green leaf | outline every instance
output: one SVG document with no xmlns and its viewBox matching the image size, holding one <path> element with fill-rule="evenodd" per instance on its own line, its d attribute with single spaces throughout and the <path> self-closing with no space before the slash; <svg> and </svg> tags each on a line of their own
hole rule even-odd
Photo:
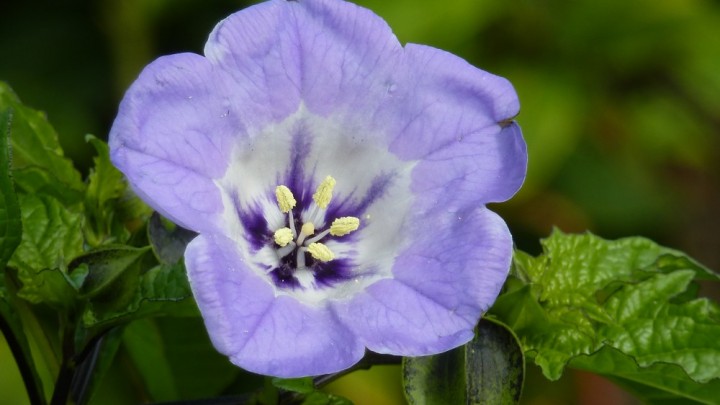
<svg viewBox="0 0 720 405">
<path fill-rule="evenodd" d="M 186 246 L 193 239 L 198 235 L 196 233 L 178 226 L 168 220 L 163 218 L 155 211 L 148 222 L 148 237 L 152 247 L 159 261 L 163 263 L 172 264 L 178 263 L 182 260 Z"/>
<path fill-rule="evenodd" d="M 67 266 L 72 275 L 77 267 L 83 266 L 87 274 L 82 277 L 82 283 L 79 290 L 83 297 L 91 297 L 100 293 L 109 285 L 141 258 L 150 248 L 136 248 L 119 245 L 103 247 L 94 250 L 77 257 Z"/>
<path fill-rule="evenodd" d="M 14 110 L 14 119 L 12 125 L 12 146 L 14 157 L 12 166 L 16 169 L 34 166 L 44 169 L 56 180 L 70 190 L 83 190 L 84 186 L 79 172 L 74 168 L 72 162 L 64 156 L 55 131 L 48 122 L 44 114 L 23 105 L 7 84 L 0 82 L 0 111 L 10 108 Z"/>
<path fill-rule="evenodd" d="M 10 285 L 6 273 L 6 264 L 21 241 L 22 227 L 21 214 L 10 171 L 11 167 L 10 130 L 12 117 L 11 110 L 5 109 L 0 112 L 0 330 L 13 354 L 15 361 L 22 376 L 28 396 L 31 402 L 41 404 L 46 402 L 43 393 L 42 382 L 36 369 L 33 365 L 33 360 L 28 339 L 23 328 L 21 317 L 16 306 L 15 292 L 8 289 Z"/>
<path fill-rule="evenodd" d="M 606 375 L 625 384 L 645 384 L 662 393 L 653 397 L 659 398 L 665 395 L 694 399 L 700 383 L 716 384 L 720 375 L 720 308 L 710 300 L 697 298 L 693 280 L 719 280 L 718 276 L 700 264 L 678 251 L 662 247 L 644 238 L 628 238 L 609 242 L 590 234 L 566 235 L 557 231 L 543 242 L 544 254 L 536 258 L 517 252 L 514 261 L 514 273 L 517 277 L 509 280 L 505 291 L 498 299 L 490 312 L 511 327 L 519 336 L 524 350 L 542 369 L 545 376 L 553 380 L 559 378 L 565 366 L 570 365 Z M 617 361 L 614 368 L 609 367 L 607 356 L 626 356 L 626 361 Z"/>
<path fill-rule="evenodd" d="M 13 170 L 14 182 L 19 193 L 30 195 L 48 195 L 58 200 L 66 206 L 78 205 L 82 200 L 83 196 L 82 192 L 68 187 L 63 183 L 58 181 L 51 172 L 46 169 L 33 166 Z"/>
<path fill-rule="evenodd" d="M 128 239 L 129 233 L 125 228 L 121 217 L 116 209 L 120 199 L 124 197 L 127 190 L 127 185 L 121 172 L 116 169 L 112 164 L 109 157 L 109 149 L 107 144 L 91 135 L 87 135 L 86 140 L 93 145 L 98 154 L 94 159 L 95 165 L 88 177 L 88 185 L 85 197 L 85 206 L 87 219 L 86 238 L 91 246 L 97 246 L 110 242 L 123 242 Z"/>
<path fill-rule="evenodd" d="M 34 342 L 34 350 L 38 349 L 43 354 L 51 354 L 39 339 L 37 320 L 28 307 L 28 303 L 17 297 L 17 290 L 9 274 L 0 274 L 0 285 L 4 284 L 6 296 L 0 299 L 0 332 L 5 336 L 8 346 L 12 349 L 15 360 L 24 382 L 29 397 L 32 403 L 44 404 L 50 393 L 50 387 L 45 387 L 41 375 L 48 376 L 47 369 L 52 368 L 43 363 L 40 356 L 36 359 L 31 351 Z M 47 388 L 47 392 L 43 389 Z"/>
<path fill-rule="evenodd" d="M 23 283 L 18 295 L 34 303 L 46 302 L 57 307 L 68 307 L 76 293 L 64 269 L 69 261 L 82 252 L 82 236 L 81 231 L 82 215 L 66 209 L 60 202 L 49 196 L 38 196 L 20 195 L 19 200 L 24 231 L 19 245 L 8 264 L 18 270 L 18 279 Z"/>
<path fill-rule="evenodd" d="M 408 357 L 403 360 L 403 374 L 405 393 L 409 403 L 413 405 L 438 404 L 516 404 L 520 398 L 524 376 L 524 360 L 522 350 L 517 339 L 506 326 L 483 318 L 476 329 L 475 338 L 466 345 L 438 355 L 421 357 Z"/>
<path fill-rule="evenodd" d="M 176 387 L 181 397 L 189 399 L 219 396 L 240 376 L 246 379 L 251 378 L 250 374 L 233 365 L 227 358 L 215 349 L 209 339 L 202 318 L 198 317 L 162 317 L 153 319 L 162 335 L 164 355 L 172 372 Z"/>
<path fill-rule="evenodd" d="M 10 127 L 12 116 L 10 110 L 5 110 L 0 113 L 0 276 L 4 271 L 7 262 L 21 241 L 22 227 L 20 209 L 10 172 L 11 163 L 10 136 Z M 3 284 L 2 277 L 0 277 L 0 298 L 4 297 L 3 290 Z"/>
<path fill-rule="evenodd" d="M 147 319 L 131 322 L 125 329 L 122 340 L 124 346 L 141 376 L 148 392 L 154 401 L 168 401 L 178 398 L 178 391 L 170 364 L 166 356 L 163 338 L 155 323 Z"/>
<path fill-rule="evenodd" d="M 152 316 L 166 315 L 181 316 L 193 316 L 198 314 L 196 305 L 193 298 L 183 264 L 174 265 L 159 265 L 136 277 L 136 284 L 132 285 L 131 295 L 125 300 L 118 300 L 113 298 L 114 293 L 110 295 L 111 305 L 106 305 L 102 302 L 92 301 L 83 315 L 83 322 L 86 327 L 125 323 L 135 319 Z M 121 306 L 113 305 L 120 301 L 124 301 Z"/>
<path fill-rule="evenodd" d="M 720 390 L 720 379 L 715 379 L 705 383 L 699 383 L 687 377 L 687 373 L 678 365 L 662 363 L 656 363 L 648 367 L 642 367 L 630 356 L 610 347 L 606 347 L 591 355 L 581 355 L 571 360 L 570 365 L 574 368 L 581 369 L 603 375 L 627 389 L 642 399 L 646 403 L 670 403 L 687 404 L 689 399 L 701 403 L 717 403 Z"/>
<path fill-rule="evenodd" d="M 22 326 L 10 303 L 10 296 L 6 286 L 5 278 L 6 264 L 21 241 L 22 227 L 20 210 L 10 171 L 11 165 L 10 132 L 10 127 L 12 119 L 12 113 L 10 109 L 6 109 L 0 112 L 0 318 L 0 322 L 7 326 L 7 332 L 3 328 L 3 333 L 12 333 L 11 339 L 22 339 L 20 350 L 25 350 L 29 356 L 27 342 L 23 339 Z"/>
</svg>

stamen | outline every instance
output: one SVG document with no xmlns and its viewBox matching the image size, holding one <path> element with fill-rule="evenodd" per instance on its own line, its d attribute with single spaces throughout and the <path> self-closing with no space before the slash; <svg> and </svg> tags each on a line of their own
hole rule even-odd
<svg viewBox="0 0 720 405">
<path fill-rule="evenodd" d="M 297 202 L 291 190 L 283 185 L 278 185 L 275 190 L 275 194 L 279 209 L 288 216 L 288 226 L 275 230 L 273 237 L 275 242 L 279 247 L 275 251 L 279 260 L 293 253 L 296 254 L 295 268 L 296 272 L 296 278 L 308 278 L 300 283 L 304 286 L 313 280 L 314 270 L 306 267 L 307 261 L 306 253 L 310 254 L 312 258 L 320 262 L 328 262 L 335 259 L 335 255 L 325 244 L 318 242 L 329 234 L 333 236 L 343 236 L 357 230 L 360 224 L 360 219 L 356 217 L 344 217 L 336 218 L 328 228 L 316 234 L 315 223 L 319 221 L 324 224 L 325 220 L 318 217 L 323 209 L 327 208 L 333 197 L 333 191 L 336 181 L 332 176 L 326 176 L 313 195 L 313 202 L 309 212 L 305 212 L 302 216 L 305 221 L 300 227 L 296 226 L 293 210 L 296 206 Z"/>
<path fill-rule="evenodd" d="M 291 209 L 288 213 L 288 221 L 290 228 L 292 232 L 293 238 L 297 237 L 297 233 L 294 220 L 293 212 Z"/>
<path fill-rule="evenodd" d="M 313 199 L 318 206 L 324 209 L 328 206 L 332 198 L 332 192 L 335 185 L 337 181 L 331 176 L 327 176 L 319 186 L 313 196 Z"/>
<path fill-rule="evenodd" d="M 305 241 L 308 245 L 318 241 L 330 233 L 330 229 L 326 229 L 328 230 L 323 231 L 317 235 L 312 238 L 310 238 Z"/>
<path fill-rule="evenodd" d="M 282 247 L 287 246 L 294 238 L 292 230 L 289 228 L 285 227 L 277 230 L 274 234 L 274 240 L 276 244 Z"/>
<path fill-rule="evenodd" d="M 296 205 L 296 201 L 290 189 L 284 185 L 280 185 L 276 187 L 275 193 L 279 208 L 283 213 L 287 213 L 291 211 Z"/>
<path fill-rule="evenodd" d="M 341 217 L 334 220 L 331 225 L 330 230 L 330 234 L 333 236 L 343 236 L 348 234 L 358 229 L 359 225 L 359 219 L 355 217 Z"/>
<path fill-rule="evenodd" d="M 276 253 L 278 257 L 278 259 L 282 259 L 283 258 L 292 252 L 296 247 L 297 246 L 295 242 L 290 242 L 288 245 L 276 250 Z"/>
<path fill-rule="evenodd" d="M 315 259 L 323 262 L 327 262 L 333 260 L 335 256 L 331 250 L 325 245 L 321 243 L 311 243 L 307 248 L 307 250 L 311 255 Z"/>
</svg>

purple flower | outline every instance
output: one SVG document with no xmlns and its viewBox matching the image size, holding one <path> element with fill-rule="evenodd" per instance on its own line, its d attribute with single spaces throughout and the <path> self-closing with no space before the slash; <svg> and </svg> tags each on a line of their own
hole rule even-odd
<svg viewBox="0 0 720 405">
<path fill-rule="evenodd" d="M 204 48 L 205 56 L 187 53 L 161 57 L 147 67 L 126 94 L 109 137 L 113 162 L 126 174 L 135 191 L 164 216 L 200 234 L 186 249 L 185 260 L 193 291 L 213 344 L 237 365 L 253 372 L 284 377 L 315 375 L 343 370 L 358 361 L 366 350 L 408 356 L 435 354 L 459 346 L 472 338 L 474 325 L 495 299 L 508 273 L 513 243 L 505 223 L 484 204 L 509 199 L 519 189 L 526 172 L 526 149 L 519 127 L 512 120 L 520 108 L 514 90 L 507 80 L 477 69 L 452 54 L 418 44 L 401 45 L 383 20 L 368 10 L 340 0 L 272 0 L 235 13 L 217 25 Z"/>
</svg>

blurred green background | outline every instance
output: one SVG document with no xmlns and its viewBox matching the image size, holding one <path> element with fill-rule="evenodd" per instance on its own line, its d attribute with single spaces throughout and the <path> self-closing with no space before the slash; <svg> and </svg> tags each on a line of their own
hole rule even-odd
<svg viewBox="0 0 720 405">
<path fill-rule="evenodd" d="M 529 177 L 523 189 L 511 202 L 493 206 L 508 220 L 519 248 L 538 253 L 538 240 L 556 226 L 566 231 L 592 231 L 608 238 L 640 234 L 689 253 L 710 267 L 720 270 L 720 94 L 720 2 L 707 0 L 627 1 L 481 0 L 359 0 L 388 21 L 402 42 L 426 43 L 456 53 L 477 66 L 512 80 L 523 105 L 519 117 L 530 151 Z M 26 104 L 44 111 L 60 134 L 65 151 L 85 173 L 91 164 L 92 150 L 84 140 L 86 132 L 105 138 L 122 94 L 143 66 L 159 55 L 187 51 L 201 53 L 206 37 L 218 20 L 252 2 L 184 0 L 19 0 L 0 2 L 0 80 L 8 81 Z M 128 328 L 118 356 L 95 402 L 107 405 L 241 393 L 247 378 L 209 349 L 205 332 L 197 319 L 147 320 Z M 558 383 L 542 384 L 531 367 L 525 404 L 595 403 L 614 396 L 603 379 L 571 372 Z M 329 387 L 363 404 L 402 404 L 398 367 L 381 367 L 371 372 L 357 372 Z M 0 404 L 21 404 L 24 400 L 21 383 L 5 345 L 0 339 Z M 614 403 L 634 403 L 619 393 Z"/>
</svg>

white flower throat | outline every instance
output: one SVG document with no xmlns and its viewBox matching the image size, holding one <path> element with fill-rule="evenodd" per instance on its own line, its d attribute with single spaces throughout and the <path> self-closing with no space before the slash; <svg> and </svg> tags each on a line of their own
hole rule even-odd
<svg viewBox="0 0 720 405">
<path fill-rule="evenodd" d="M 346 235 L 358 229 L 360 221 L 355 217 L 342 217 L 334 219 L 329 228 L 316 234 L 315 223 L 320 222 L 318 218 L 322 210 L 326 209 L 332 199 L 332 194 L 336 181 L 333 177 L 327 176 L 319 186 L 313 196 L 313 203 L 306 222 L 297 230 L 292 210 L 297 203 L 292 192 L 288 187 L 281 185 L 276 187 L 275 194 L 279 208 L 287 217 L 288 226 L 277 229 L 274 233 L 274 240 L 278 247 L 276 253 L 279 260 L 295 251 L 296 257 L 297 269 L 306 269 L 306 253 L 310 254 L 313 259 L 323 262 L 334 261 L 335 255 L 327 246 L 319 241 L 328 235 L 339 237 Z"/>
</svg>

